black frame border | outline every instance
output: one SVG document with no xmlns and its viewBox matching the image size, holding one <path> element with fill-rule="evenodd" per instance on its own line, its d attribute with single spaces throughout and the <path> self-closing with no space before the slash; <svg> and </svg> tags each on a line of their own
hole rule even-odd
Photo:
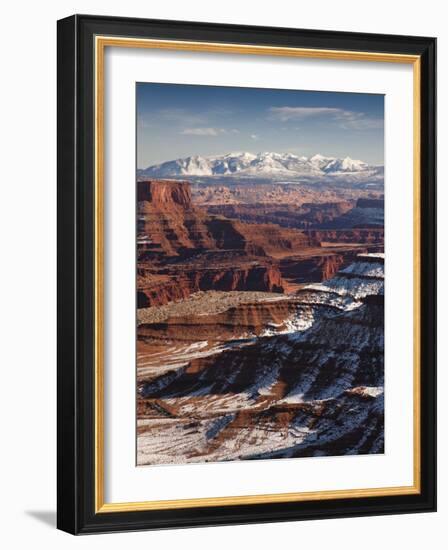
<svg viewBox="0 0 448 550">
<path fill-rule="evenodd" d="M 436 511 L 436 155 L 436 38 L 231 25 L 80 15 L 75 15 L 58 21 L 58 90 L 58 154 L 58 268 L 58 340 L 57 459 L 57 525 L 59 529 L 75 534 L 184 527 L 257 523 Z M 94 225 L 94 130 L 94 41 L 96 35 L 290 47 L 416 55 L 421 58 L 421 295 L 421 450 L 421 493 L 413 495 L 351 498 L 318 501 L 236 505 L 164 510 L 95 513 L 94 354 Z"/>
</svg>

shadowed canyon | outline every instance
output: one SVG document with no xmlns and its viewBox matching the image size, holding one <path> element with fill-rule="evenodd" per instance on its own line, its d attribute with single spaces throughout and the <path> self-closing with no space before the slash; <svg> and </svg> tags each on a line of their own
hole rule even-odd
<svg viewBox="0 0 448 550">
<path fill-rule="evenodd" d="M 276 183 L 256 180 L 222 180 L 210 178 L 158 179 L 140 176 L 137 186 L 137 465 L 146 465 L 248 459 L 346 455 L 384 452 L 384 200 L 382 186 L 333 183 Z"/>
</svg>

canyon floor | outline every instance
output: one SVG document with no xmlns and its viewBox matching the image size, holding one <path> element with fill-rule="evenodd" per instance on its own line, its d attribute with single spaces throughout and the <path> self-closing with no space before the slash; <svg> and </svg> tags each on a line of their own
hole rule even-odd
<svg viewBox="0 0 448 550">
<path fill-rule="evenodd" d="M 322 190 L 292 185 L 212 185 L 170 180 L 138 181 L 137 272 L 137 465 L 144 465 L 250 459 L 378 453 L 384 452 L 384 327 L 384 203 L 381 191 L 340 187 Z"/>
</svg>

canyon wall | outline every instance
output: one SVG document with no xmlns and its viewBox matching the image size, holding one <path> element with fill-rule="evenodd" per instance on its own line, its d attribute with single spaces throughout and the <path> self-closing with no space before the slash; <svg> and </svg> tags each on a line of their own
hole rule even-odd
<svg viewBox="0 0 448 550">
<path fill-rule="evenodd" d="M 384 452 L 384 407 L 383 396 L 384 374 L 384 278 L 383 255 L 358 255 L 353 263 L 340 270 L 327 281 L 306 286 L 296 294 L 288 312 L 279 308 L 271 329 L 250 338 L 256 326 L 273 316 L 280 303 L 268 304 L 258 308 L 243 303 L 235 323 L 237 307 L 207 318 L 201 338 L 216 338 L 215 323 L 228 335 L 241 336 L 239 319 L 245 319 L 248 333 L 229 347 L 213 348 L 205 353 L 192 350 L 172 370 L 139 382 L 139 463 L 157 463 L 316 456 L 328 456 Z M 188 341 L 199 321 L 197 316 L 165 319 L 160 332 L 172 342 L 177 333 Z M 142 333 L 148 338 L 154 337 L 155 326 L 142 325 Z M 176 425 L 165 422 L 167 418 L 176 419 Z"/>
<path fill-rule="evenodd" d="M 377 208 L 377 203 L 372 199 L 363 199 L 358 208 L 352 200 L 319 204 L 305 203 L 300 206 L 263 204 L 217 205 L 203 209 L 194 204 L 190 182 L 178 180 L 149 180 L 138 182 L 137 254 L 138 258 L 137 283 L 137 304 L 140 309 L 184 299 L 196 292 L 210 290 L 245 291 L 293 292 L 305 281 L 320 281 L 330 277 L 358 253 L 382 249 L 383 229 L 304 230 L 282 225 L 285 217 L 298 218 L 305 216 L 308 225 L 313 220 L 321 222 L 338 219 L 354 209 Z"/>
</svg>

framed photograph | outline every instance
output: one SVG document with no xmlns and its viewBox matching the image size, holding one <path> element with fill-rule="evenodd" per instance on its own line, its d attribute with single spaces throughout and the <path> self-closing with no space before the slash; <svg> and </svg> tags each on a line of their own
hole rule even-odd
<svg viewBox="0 0 448 550">
<path fill-rule="evenodd" d="M 435 396 L 435 39 L 77 15 L 58 21 L 58 528 L 74 534 L 432 511 L 436 509 Z"/>
</svg>

